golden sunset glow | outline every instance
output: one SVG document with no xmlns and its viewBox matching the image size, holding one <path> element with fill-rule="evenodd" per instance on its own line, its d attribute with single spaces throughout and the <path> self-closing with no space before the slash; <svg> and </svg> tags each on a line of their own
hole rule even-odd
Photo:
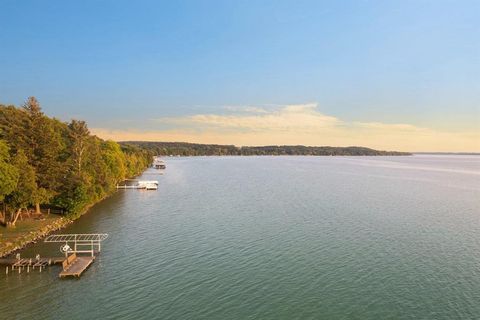
<svg viewBox="0 0 480 320">
<path fill-rule="evenodd" d="M 226 114 L 198 114 L 180 117 L 170 117 L 151 119 L 160 129 L 144 131 L 136 129 L 116 130 L 100 128 L 91 128 L 92 132 L 102 138 L 120 141 L 133 140 L 156 141 L 181 141 L 199 143 L 232 144 L 239 146 L 280 145 L 341 146 L 365 146 L 378 149 L 387 150 L 393 149 L 403 151 L 446 151 L 461 152 L 480 151 L 480 131 L 451 132 L 415 126 L 410 124 L 398 123 L 393 124 L 377 122 L 346 121 L 320 112 L 316 103 L 287 105 L 272 111 L 254 107 L 236 108 L 230 108 L 233 112 Z M 161 129 L 165 125 L 173 125 L 176 129 Z"/>
</svg>

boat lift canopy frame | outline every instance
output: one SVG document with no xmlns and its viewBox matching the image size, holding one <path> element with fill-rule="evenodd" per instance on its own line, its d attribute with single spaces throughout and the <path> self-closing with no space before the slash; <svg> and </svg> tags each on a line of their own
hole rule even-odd
<svg viewBox="0 0 480 320">
<path fill-rule="evenodd" d="M 50 235 L 45 238 L 44 242 L 49 243 L 64 243 L 65 245 L 61 247 L 61 251 L 64 252 L 66 257 L 71 253 L 89 253 L 93 258 L 94 254 L 96 248 L 99 253 L 101 250 L 101 242 L 108 238 L 108 234 L 57 234 L 55 235 Z M 71 249 L 68 243 L 73 243 L 73 249 Z M 87 249 L 89 245 L 90 249 Z"/>
</svg>

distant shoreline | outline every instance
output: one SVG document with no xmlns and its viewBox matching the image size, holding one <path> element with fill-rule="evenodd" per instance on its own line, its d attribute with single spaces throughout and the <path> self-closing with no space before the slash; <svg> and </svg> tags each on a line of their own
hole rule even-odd
<svg viewBox="0 0 480 320">
<path fill-rule="evenodd" d="M 480 156 L 480 153 L 472 152 L 414 152 L 411 154 L 416 155 L 416 154 L 420 155 L 467 155 Z"/>
<path fill-rule="evenodd" d="M 244 146 L 238 147 L 234 145 L 201 144 L 182 142 L 163 142 L 141 141 L 120 141 L 119 144 L 126 147 L 129 146 L 138 147 L 160 156 L 261 156 L 265 155 L 276 156 L 286 155 L 309 156 L 408 156 L 413 154 L 409 152 L 390 151 L 378 150 L 369 148 L 356 146 L 341 147 L 323 146 L 284 145 L 256 146 Z"/>
</svg>

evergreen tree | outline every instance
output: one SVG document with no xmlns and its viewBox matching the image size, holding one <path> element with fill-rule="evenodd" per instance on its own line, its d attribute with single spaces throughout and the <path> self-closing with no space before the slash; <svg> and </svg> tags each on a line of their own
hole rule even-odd
<svg viewBox="0 0 480 320">
<path fill-rule="evenodd" d="M 23 108 L 30 114 L 36 117 L 40 117 L 43 116 L 43 111 L 42 113 L 40 105 L 38 101 L 35 97 L 29 97 L 25 103 L 24 102 Z"/>
<path fill-rule="evenodd" d="M 47 117 L 43 114 L 38 100 L 34 97 L 30 97 L 24 105 L 23 109 L 27 115 L 26 128 L 25 132 L 26 140 L 29 141 L 29 147 L 27 155 L 30 165 L 35 168 L 36 178 L 36 182 L 42 192 L 37 194 L 35 205 L 37 213 L 40 213 L 40 204 L 47 203 L 55 194 L 55 190 L 61 182 L 60 177 L 62 173 L 62 167 L 58 160 L 63 148 L 62 140 L 59 132 L 55 130 L 55 120 Z"/>
</svg>

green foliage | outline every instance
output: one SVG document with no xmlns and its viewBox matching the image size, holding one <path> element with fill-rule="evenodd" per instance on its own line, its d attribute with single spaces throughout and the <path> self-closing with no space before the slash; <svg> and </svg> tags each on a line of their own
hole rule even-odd
<svg viewBox="0 0 480 320">
<path fill-rule="evenodd" d="M 28 159 L 23 150 L 18 150 L 13 162 L 19 173 L 18 182 L 15 190 L 6 198 L 8 204 L 15 208 L 25 208 L 36 203 L 37 200 L 45 196 L 46 190 L 37 186 L 35 172 L 34 168 L 28 163 Z"/>
<path fill-rule="evenodd" d="M 72 120 L 70 124 L 68 125 L 71 145 L 71 159 L 74 166 L 73 169 L 77 171 L 77 174 L 80 174 L 82 170 L 82 167 L 85 161 L 85 153 L 89 146 L 88 146 L 90 135 L 89 131 L 85 122 L 83 121 Z"/>
<path fill-rule="evenodd" d="M 17 185 L 18 179 L 18 172 L 17 168 L 13 165 L 9 163 L 10 159 L 9 150 L 7 144 L 3 141 L 0 140 L 0 202 L 2 202 L 6 196 L 12 193 L 15 189 Z"/>
<path fill-rule="evenodd" d="M 88 182 L 73 176 L 68 176 L 62 192 L 58 196 L 54 198 L 53 204 L 66 210 L 71 217 L 75 217 L 80 214 L 83 209 L 89 204 L 89 201 L 93 201 L 89 195 L 89 184 Z"/>
<path fill-rule="evenodd" d="M 103 181 L 103 183 L 110 184 L 115 183 L 121 180 L 126 176 L 127 170 L 126 155 L 122 151 L 118 143 L 111 141 L 106 141 L 101 143 L 102 155 L 102 159 L 106 167 L 107 175 L 105 176 L 105 180 L 109 179 L 109 181 Z M 131 174 L 134 175 L 135 173 Z"/>
<path fill-rule="evenodd" d="M 86 122 L 74 120 L 67 124 L 44 115 L 37 100 L 31 96 L 21 108 L 0 105 L 0 201 L 12 211 L 31 206 L 48 205 L 64 208 L 73 218 L 77 216 L 89 205 L 105 197 L 115 190 L 115 185 L 126 178 L 140 174 L 151 162 L 152 153 L 137 147 L 122 147 L 114 141 L 104 141 L 90 134 Z"/>
</svg>

